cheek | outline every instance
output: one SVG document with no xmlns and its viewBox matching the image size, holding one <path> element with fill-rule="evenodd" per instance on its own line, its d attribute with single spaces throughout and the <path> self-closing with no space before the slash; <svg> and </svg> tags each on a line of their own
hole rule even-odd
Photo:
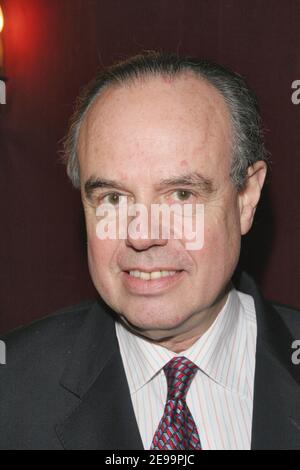
<svg viewBox="0 0 300 470">
<path fill-rule="evenodd" d="M 114 240 L 110 240 L 106 239 L 102 240 L 97 236 L 97 224 L 95 220 L 94 214 L 87 214 L 86 219 L 87 236 L 88 246 L 88 258 L 90 270 L 94 272 L 106 272 L 108 267 L 109 262 L 113 250 L 113 246 Z"/>
<path fill-rule="evenodd" d="M 107 281 L 112 273 L 112 261 L 113 255 L 115 251 L 116 246 L 116 241 L 112 240 L 100 240 L 95 234 L 93 235 L 89 234 L 88 239 L 88 260 L 90 273 L 92 277 L 94 282 L 98 284 Z"/>
<path fill-rule="evenodd" d="M 240 234 L 238 221 L 234 212 L 226 212 L 222 210 L 216 214 L 212 214 L 211 217 L 207 217 L 204 228 L 204 244 L 202 249 L 196 252 L 191 252 L 191 255 L 195 260 L 199 270 L 214 273 L 216 276 L 224 274 L 224 272 L 229 272 L 234 268 L 239 256 L 240 250 Z"/>
</svg>

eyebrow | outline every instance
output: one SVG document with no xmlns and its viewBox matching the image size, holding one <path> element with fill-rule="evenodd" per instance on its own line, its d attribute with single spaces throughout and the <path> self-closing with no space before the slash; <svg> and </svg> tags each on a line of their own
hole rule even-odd
<svg viewBox="0 0 300 470">
<path fill-rule="evenodd" d="M 197 189 L 208 194 L 214 193 L 216 189 L 214 188 L 213 181 L 197 172 L 192 172 L 190 173 L 186 173 L 182 175 L 178 175 L 172 176 L 166 179 L 162 179 L 155 187 L 158 189 L 160 189 L 177 186 L 183 186 Z M 98 189 L 107 188 L 111 188 L 120 190 L 124 190 L 124 186 L 118 181 L 104 178 L 96 177 L 93 176 L 88 179 L 84 185 L 84 189 L 85 193 L 87 199 L 91 199 L 94 192 Z"/>
<path fill-rule="evenodd" d="M 97 189 L 106 188 L 112 188 L 122 190 L 124 189 L 122 185 L 118 182 L 114 180 L 96 177 L 91 176 L 86 182 L 84 186 L 84 188 L 85 194 L 87 199 L 91 199 L 93 194 Z"/>
<path fill-rule="evenodd" d="M 207 193 L 211 193 L 215 191 L 214 185 L 212 180 L 206 177 L 197 172 L 193 172 L 189 173 L 186 173 L 182 175 L 167 178 L 160 181 L 158 185 L 159 189 L 161 187 L 183 186 L 192 187 L 198 189 Z"/>
</svg>

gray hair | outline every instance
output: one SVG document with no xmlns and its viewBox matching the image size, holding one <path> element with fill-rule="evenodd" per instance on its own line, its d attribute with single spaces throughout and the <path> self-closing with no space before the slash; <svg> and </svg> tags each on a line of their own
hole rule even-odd
<svg viewBox="0 0 300 470">
<path fill-rule="evenodd" d="M 80 170 L 77 149 L 78 138 L 81 125 L 89 109 L 98 96 L 105 88 L 115 85 L 120 86 L 126 83 L 135 81 L 144 77 L 161 76 L 175 77 L 191 71 L 195 76 L 205 80 L 217 89 L 226 102 L 230 112 L 233 132 L 232 141 L 233 155 L 230 176 L 237 190 L 242 190 L 245 184 L 248 167 L 260 160 L 268 162 L 268 154 L 265 148 L 259 108 L 255 93 L 251 90 L 242 76 L 222 66 L 207 60 L 201 60 L 190 57 L 183 57 L 176 55 L 150 51 L 117 63 L 100 72 L 95 79 L 84 88 L 77 100 L 68 133 L 63 142 L 63 155 L 62 159 L 67 168 L 67 173 L 75 188 L 80 188 Z"/>
</svg>

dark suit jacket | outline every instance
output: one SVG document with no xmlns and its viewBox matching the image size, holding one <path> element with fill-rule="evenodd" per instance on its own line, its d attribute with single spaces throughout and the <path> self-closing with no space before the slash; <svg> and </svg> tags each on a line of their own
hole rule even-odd
<svg viewBox="0 0 300 470">
<path fill-rule="evenodd" d="M 137 450 L 143 448 L 132 405 L 115 331 L 114 314 L 100 299 L 98 302 L 88 302 L 66 309 L 7 335 L 4 339 L 7 345 L 7 366 L 0 366 L 0 449 L 76 449 Z M 291 358 L 293 341 L 300 338 L 300 312 L 264 300 L 253 280 L 243 272 L 242 277 L 235 285 L 238 289 L 254 297 L 257 315 L 258 331 L 256 363 L 252 444 L 252 449 L 300 449 L 300 366 L 293 365 Z"/>
</svg>

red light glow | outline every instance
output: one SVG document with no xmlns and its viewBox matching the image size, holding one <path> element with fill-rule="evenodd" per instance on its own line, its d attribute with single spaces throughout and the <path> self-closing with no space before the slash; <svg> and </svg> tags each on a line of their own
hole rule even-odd
<svg viewBox="0 0 300 470">
<path fill-rule="evenodd" d="M 1 6 L 0 7 L 0 34 L 3 30 L 4 26 L 4 19 L 3 12 Z"/>
</svg>

